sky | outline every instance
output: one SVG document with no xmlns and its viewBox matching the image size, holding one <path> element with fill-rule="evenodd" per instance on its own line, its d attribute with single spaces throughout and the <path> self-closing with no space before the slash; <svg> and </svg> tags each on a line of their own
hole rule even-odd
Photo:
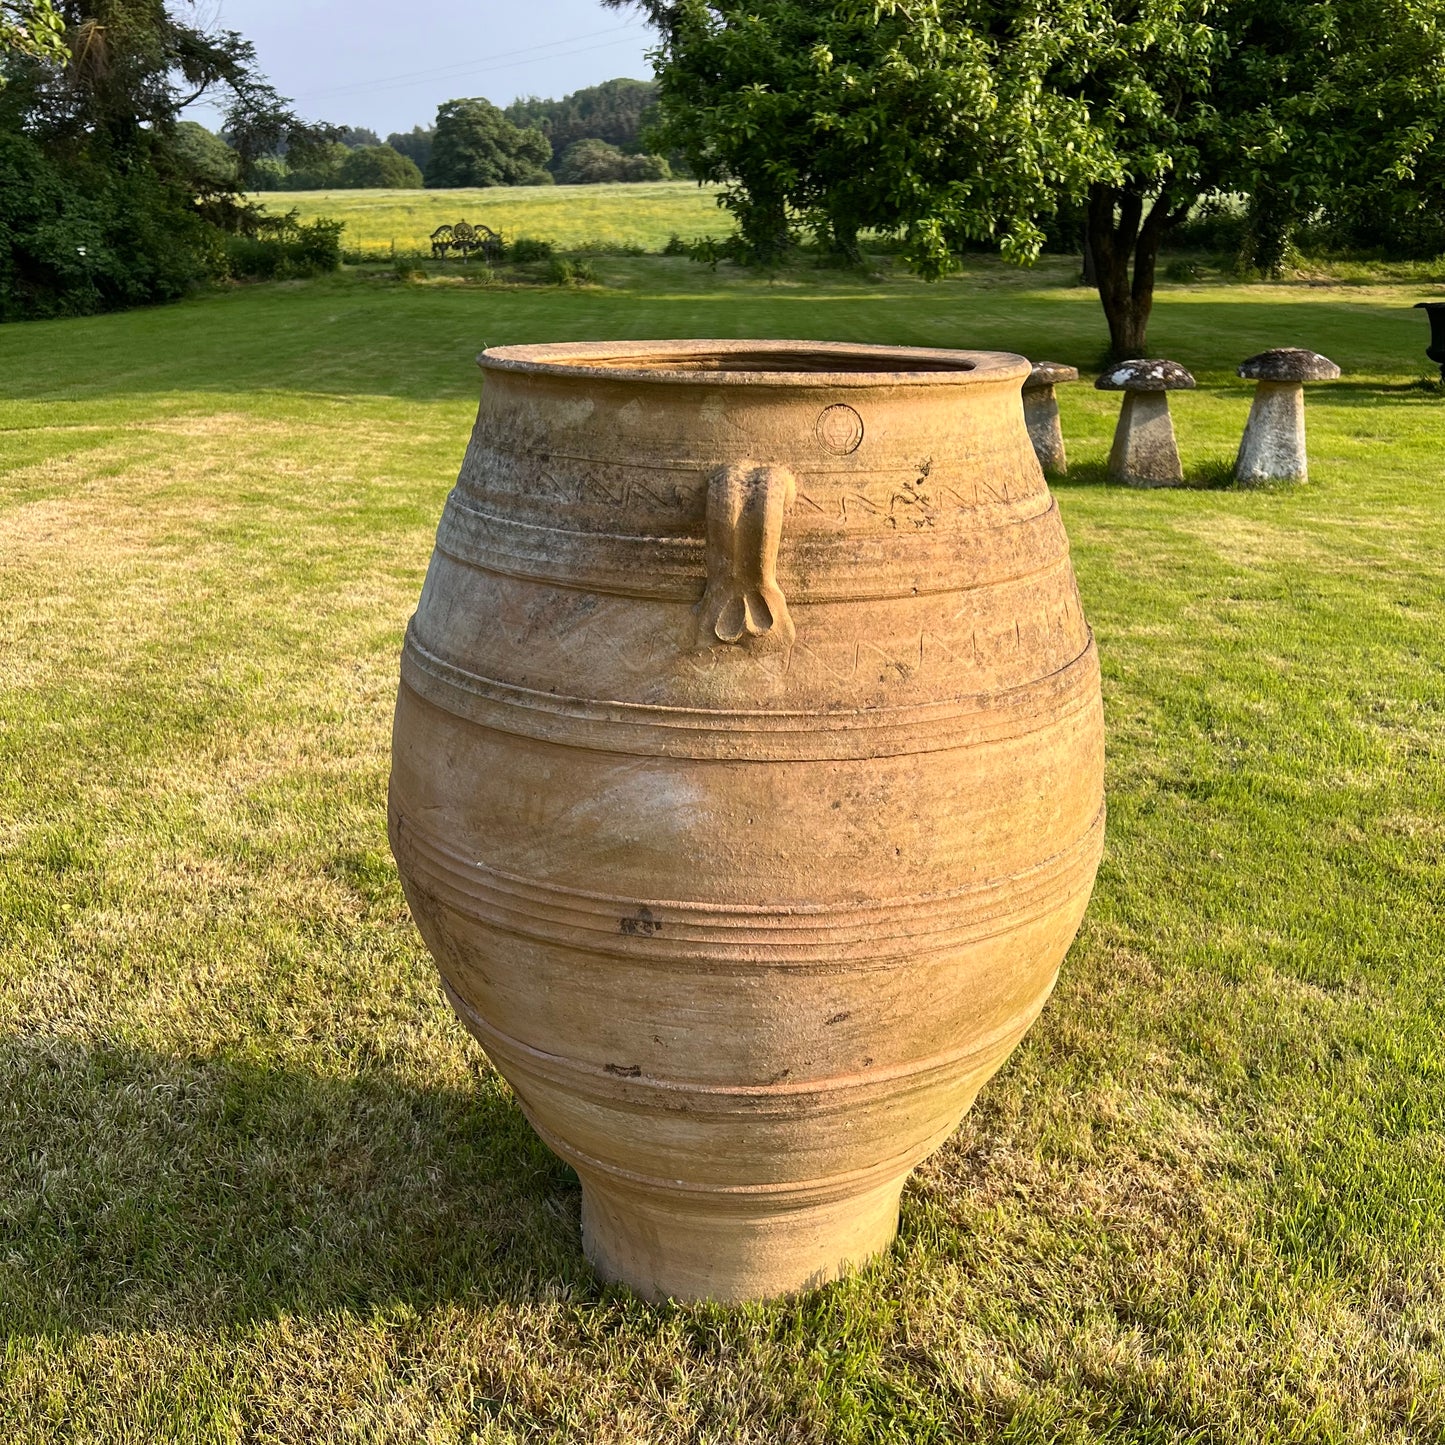
<svg viewBox="0 0 1445 1445">
<path fill-rule="evenodd" d="M 199 0 L 192 6 L 173 0 L 172 9 L 198 18 L 209 27 L 236 30 L 255 45 L 261 71 L 306 119 L 370 128 L 380 136 L 433 123 L 438 104 L 453 98 L 482 95 L 501 106 L 525 94 L 555 97 L 615 77 L 649 78 L 652 70 L 644 55 L 655 37 L 634 10 L 606 10 L 598 0 L 480 0 L 218 0 Z M 190 117 L 215 128 L 219 117 L 203 103 L 186 112 Z"/>
</svg>

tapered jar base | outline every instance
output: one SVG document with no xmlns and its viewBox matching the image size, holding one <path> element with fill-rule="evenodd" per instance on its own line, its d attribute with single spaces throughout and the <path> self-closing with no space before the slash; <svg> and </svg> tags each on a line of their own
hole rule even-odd
<svg viewBox="0 0 1445 1445">
<path fill-rule="evenodd" d="M 896 1236 L 904 1174 L 858 1194 L 790 1208 L 764 1195 L 649 1196 L 583 1177 L 582 1225 L 584 1252 L 599 1276 L 607 1281 L 624 1283 L 645 1298 L 734 1302 L 783 1296 L 816 1287 L 867 1263 L 887 1249 Z"/>
</svg>

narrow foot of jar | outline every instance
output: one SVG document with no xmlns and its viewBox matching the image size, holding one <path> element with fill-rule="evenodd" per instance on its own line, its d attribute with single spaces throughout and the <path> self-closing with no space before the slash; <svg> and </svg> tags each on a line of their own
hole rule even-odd
<svg viewBox="0 0 1445 1445">
<path fill-rule="evenodd" d="M 765 1196 L 713 1195 L 644 1195 L 583 1177 L 582 1225 L 584 1252 L 601 1279 L 625 1284 L 645 1298 L 737 1302 L 791 1294 L 821 1285 L 868 1261 L 889 1247 L 898 1228 L 900 1197 L 906 1174 L 851 1197 L 789 1208 Z"/>
</svg>

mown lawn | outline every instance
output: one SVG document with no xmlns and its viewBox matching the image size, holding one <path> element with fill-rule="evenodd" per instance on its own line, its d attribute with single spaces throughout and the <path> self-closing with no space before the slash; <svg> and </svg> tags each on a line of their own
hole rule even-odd
<svg viewBox="0 0 1445 1445">
<path fill-rule="evenodd" d="M 543 1150 L 440 998 L 386 851 L 383 798 L 398 648 L 473 414 L 482 343 L 653 335 L 792 336 L 998 347 L 1090 366 L 1101 349 L 1098 305 L 1056 266 L 1028 276 L 981 264 L 941 286 L 800 271 L 772 283 L 656 259 L 598 263 L 605 287 L 577 290 L 356 279 L 262 286 L 120 317 L 0 327 L 0 1331 L 0 1441 L 766 1442 L 1416 1442 L 1445 1440 L 1445 475 L 1445 397 L 1427 391 L 1417 292 L 1388 288 L 1165 288 L 1152 339 L 1201 379 L 1174 407 L 1193 489 L 1137 493 L 1101 480 L 1116 399 L 1079 384 L 1061 395 L 1074 470 L 1057 486 L 1104 665 L 1109 742 L 1109 845 L 1089 916 L 1045 1016 L 949 1144 L 913 1180 L 896 1249 L 860 1276 L 794 1302 L 740 1309 L 649 1306 L 595 1283 L 579 1251 L 576 1180 Z M 1347 374 L 1309 396 L 1313 477 L 1294 490 L 1221 487 L 1249 402 L 1233 364 L 1279 343 L 1323 349 Z"/>
<path fill-rule="evenodd" d="M 276 215 L 295 209 L 303 221 L 325 216 L 345 222 L 343 245 L 349 253 L 376 254 L 430 252 L 430 235 L 438 226 L 464 220 L 502 232 L 508 241 L 526 235 L 548 240 L 562 248 L 634 246 L 658 253 L 674 234 L 687 241 L 702 236 L 725 237 L 734 229 L 730 214 L 716 206 L 716 189 L 687 181 L 672 182 L 441 190 L 348 190 L 258 193 L 254 198 Z"/>
</svg>

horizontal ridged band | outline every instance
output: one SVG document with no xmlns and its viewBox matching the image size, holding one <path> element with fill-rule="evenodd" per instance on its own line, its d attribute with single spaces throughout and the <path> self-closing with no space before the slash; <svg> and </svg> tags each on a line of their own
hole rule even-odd
<svg viewBox="0 0 1445 1445">
<path fill-rule="evenodd" d="M 869 901 L 851 906 L 803 904 L 782 907 L 616 897 L 527 879 L 464 857 L 437 841 L 403 814 L 393 796 L 388 810 L 392 845 L 409 883 L 455 913 L 492 928 L 545 944 L 666 967 L 697 965 L 743 971 L 786 968 L 790 971 L 882 970 L 925 954 L 956 950 L 1011 932 L 1064 907 L 1073 898 L 1090 890 L 1103 844 L 1105 811 L 1102 806 L 1089 827 L 1067 848 L 1020 873 L 938 893 Z"/>
<path fill-rule="evenodd" d="M 519 1093 L 516 1099 L 530 1125 L 551 1150 L 583 1177 L 601 1175 L 610 1183 L 647 1200 L 659 1198 L 706 1206 L 756 1215 L 760 1204 L 775 1210 L 806 1208 L 854 1197 L 883 1181 L 900 1180 L 918 1163 L 946 1142 L 959 1125 L 955 1116 L 906 1149 L 865 1167 L 819 1178 L 734 1185 L 707 1183 L 641 1173 L 601 1159 L 572 1146 L 542 1122 Z"/>
<path fill-rule="evenodd" d="M 1041 491 L 1034 499 L 999 509 L 1009 520 L 993 527 L 980 526 L 978 512 L 970 512 L 967 526 L 944 526 L 911 503 L 901 517 L 884 514 L 878 527 L 866 535 L 852 529 L 785 526 L 778 562 L 779 580 L 792 603 L 863 601 L 965 591 L 1022 579 L 1058 564 L 1069 555 L 1063 529 L 1056 525 L 1057 504 L 1050 494 Z M 437 548 L 458 562 L 508 576 L 613 595 L 696 603 L 706 573 L 702 537 L 629 535 L 536 525 L 482 508 L 462 498 L 460 487 L 449 500 L 437 535 Z"/>
<path fill-rule="evenodd" d="M 962 1046 L 921 1059 L 839 1076 L 765 1084 L 714 1084 L 611 1071 L 605 1067 L 538 1049 L 491 1026 L 461 997 L 444 973 L 443 987 L 455 1011 L 490 1055 L 568 1092 L 602 1099 L 614 1106 L 642 1112 L 653 1110 L 675 1111 L 683 1100 L 693 1114 L 755 1119 L 772 1115 L 786 1119 L 858 1109 L 873 1099 L 896 1106 L 911 1093 L 931 1091 L 966 1074 L 971 1059 L 982 1063 L 1010 1052 L 1041 1011 L 1048 995 L 1046 990 L 1017 1017 Z"/>
<path fill-rule="evenodd" d="M 710 760 L 801 761 L 866 759 L 927 753 L 1011 739 L 1065 719 L 1097 703 L 1097 654 L 1091 633 L 1086 649 L 1060 670 L 1019 687 L 903 707 L 838 710 L 744 711 L 674 707 L 583 698 L 532 689 L 471 673 L 433 654 L 418 640 L 414 622 L 407 630 L 400 680 L 416 695 L 458 718 L 495 730 L 572 747 L 635 756 Z"/>
</svg>

